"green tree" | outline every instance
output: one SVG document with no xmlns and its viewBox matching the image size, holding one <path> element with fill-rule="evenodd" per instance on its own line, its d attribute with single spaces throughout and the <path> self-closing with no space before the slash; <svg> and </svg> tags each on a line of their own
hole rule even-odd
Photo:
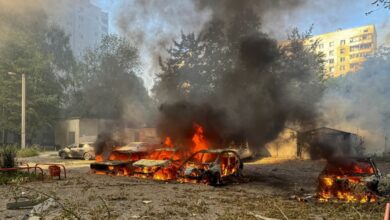
<svg viewBox="0 0 390 220">
<path fill-rule="evenodd" d="M 8 76 L 7 72 L 26 73 L 26 102 L 27 142 L 31 142 L 34 137 L 47 135 L 46 131 L 53 127 L 55 120 L 59 117 L 60 108 L 64 100 L 64 91 L 68 87 L 69 83 L 67 79 L 75 62 L 69 46 L 69 40 L 62 30 L 56 27 L 49 26 L 47 22 L 47 18 L 42 8 L 34 4 L 17 1 L 11 3 L 8 1 L 0 1 L 0 84 L 0 101 L 1 113 L 0 125 L 2 129 L 3 139 L 6 132 L 20 133 L 21 85 L 20 76 Z"/>
<path fill-rule="evenodd" d="M 68 116 L 93 117 L 121 119 L 122 118 L 127 119 L 136 124 L 142 124 L 147 122 L 149 115 L 152 103 L 147 91 L 143 84 L 141 78 L 136 75 L 140 69 L 138 52 L 136 48 L 129 43 L 126 39 L 113 35 L 108 35 L 102 39 L 101 43 L 87 52 L 81 64 L 80 81 L 80 86 L 73 95 L 74 99 L 68 109 Z"/>
</svg>

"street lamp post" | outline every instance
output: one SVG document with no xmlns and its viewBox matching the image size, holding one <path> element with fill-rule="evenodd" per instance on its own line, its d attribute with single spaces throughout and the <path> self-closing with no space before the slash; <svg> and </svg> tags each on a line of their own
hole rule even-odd
<svg viewBox="0 0 390 220">
<path fill-rule="evenodd" d="M 22 95 L 21 104 L 21 148 L 24 149 L 25 147 L 25 124 L 25 114 L 26 90 L 26 86 L 25 75 L 26 74 L 22 73 L 22 86 L 21 91 Z M 16 73 L 10 72 L 7 73 L 10 75 L 16 75 Z"/>
</svg>

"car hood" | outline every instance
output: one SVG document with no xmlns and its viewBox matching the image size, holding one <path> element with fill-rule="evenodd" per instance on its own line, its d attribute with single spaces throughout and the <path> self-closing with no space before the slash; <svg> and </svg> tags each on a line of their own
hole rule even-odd
<svg viewBox="0 0 390 220">
<path fill-rule="evenodd" d="M 146 159 L 143 159 L 139 160 L 134 163 L 133 162 L 133 166 L 142 167 L 150 167 L 157 166 L 161 167 L 166 165 L 171 161 L 167 160 L 154 160 Z"/>
</svg>

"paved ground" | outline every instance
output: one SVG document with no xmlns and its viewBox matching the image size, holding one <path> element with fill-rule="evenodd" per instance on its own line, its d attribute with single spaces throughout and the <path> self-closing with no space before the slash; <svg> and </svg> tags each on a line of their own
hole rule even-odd
<svg viewBox="0 0 390 220">
<path fill-rule="evenodd" d="M 244 171 L 245 178 L 241 181 L 228 184 L 222 187 L 215 187 L 199 184 L 182 184 L 173 182 L 169 183 L 138 179 L 130 177 L 121 177 L 89 174 L 89 161 L 79 160 L 62 160 L 58 158 L 55 152 L 48 152 L 36 157 L 21 159 L 32 164 L 42 162 L 56 162 L 63 163 L 68 169 L 68 178 L 64 180 L 55 180 L 37 181 L 23 184 L 19 187 L 14 185 L 0 186 L 0 193 L 3 197 L 0 201 L 0 213 L 1 219 L 20 219 L 31 210 L 6 210 L 6 203 L 12 201 L 15 196 L 25 194 L 32 194 L 44 193 L 56 198 L 63 206 L 63 208 L 53 208 L 42 214 L 45 219 L 71 219 L 76 216 L 85 219 L 129 219 L 259 219 L 266 217 L 280 219 L 377 219 L 382 218 L 384 204 L 369 204 L 361 205 L 357 204 L 329 203 L 325 204 L 314 201 L 304 202 L 289 199 L 291 195 L 300 194 L 314 194 L 316 187 L 316 178 L 324 165 L 324 161 L 311 161 L 272 159 L 267 158 L 244 164 Z M 377 164 L 384 174 L 390 171 L 390 164 L 381 162 Z"/>
</svg>

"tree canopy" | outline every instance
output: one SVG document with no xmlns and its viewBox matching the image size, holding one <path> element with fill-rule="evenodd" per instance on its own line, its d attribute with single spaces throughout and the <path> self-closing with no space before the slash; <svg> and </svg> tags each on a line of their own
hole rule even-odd
<svg viewBox="0 0 390 220">
<path fill-rule="evenodd" d="M 148 120 L 149 115 L 152 102 L 145 87 L 141 78 L 137 76 L 140 68 L 139 61 L 139 57 L 137 49 L 133 46 L 124 38 L 119 37 L 115 35 L 108 35 L 94 48 L 88 50 L 80 64 L 80 70 L 77 81 L 78 85 L 73 94 L 73 99 L 66 111 L 66 116 L 92 117 L 119 119 L 126 119 L 135 124 L 141 124 Z"/>
<path fill-rule="evenodd" d="M 49 24 L 45 12 L 39 7 L 32 5 L 32 3 L 21 4 L 17 7 L 5 1 L 0 1 L 0 15 L 0 105 L 1 110 L 0 125 L 4 133 L 6 131 L 19 133 L 20 127 L 21 95 L 21 80 L 20 76 L 9 76 L 6 72 L 14 72 L 18 74 L 22 73 L 26 74 L 26 98 L 27 141 L 34 137 L 44 128 L 49 128 L 53 126 L 64 101 L 64 92 L 69 84 L 69 79 L 75 65 L 75 61 L 69 46 L 69 40 L 62 30 Z"/>
</svg>

